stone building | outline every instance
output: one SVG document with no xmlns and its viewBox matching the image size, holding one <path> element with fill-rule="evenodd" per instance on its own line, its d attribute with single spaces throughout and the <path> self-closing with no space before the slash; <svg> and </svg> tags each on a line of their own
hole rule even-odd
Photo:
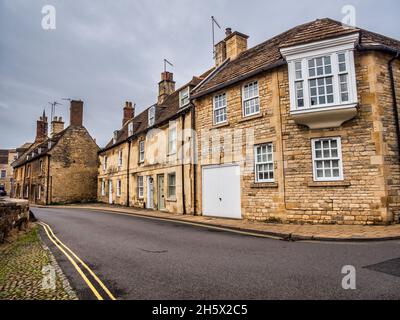
<svg viewBox="0 0 400 320">
<path fill-rule="evenodd" d="M 359 28 L 351 28 L 329 19 L 322 19 L 296 27 L 247 50 L 247 35 L 227 29 L 226 39 L 216 45 L 216 70 L 197 86 L 191 93 L 196 112 L 195 125 L 198 134 L 196 176 L 195 214 L 249 219 L 258 221 L 335 224 L 386 224 L 399 222 L 400 196 L 399 131 L 398 106 L 395 100 L 400 101 L 400 42 Z"/>
<path fill-rule="evenodd" d="M 122 129 L 114 132 L 114 136 L 104 149 L 99 152 L 98 200 L 102 202 L 142 208 L 154 209 L 177 213 L 193 213 L 193 172 L 194 168 L 192 160 L 194 156 L 192 145 L 194 133 L 191 129 L 194 121 L 190 99 L 190 92 L 207 74 L 199 77 L 195 77 L 188 83 L 176 90 L 172 72 L 163 72 L 159 84 L 158 102 L 136 116 L 134 107 L 131 102 L 126 102 L 123 113 Z"/>
<path fill-rule="evenodd" d="M 48 122 L 45 113 L 37 122 L 36 138 L 34 142 L 26 151 L 19 155 L 18 159 L 13 163 L 14 171 L 14 188 L 13 197 L 27 199 L 32 203 L 43 204 L 59 204 L 96 201 L 98 159 L 97 154 L 99 149 L 96 143 L 83 125 L 83 101 L 71 101 L 70 112 L 70 124 L 65 130 L 63 119 L 55 116 L 51 123 L 51 133 L 48 137 Z"/>
</svg>

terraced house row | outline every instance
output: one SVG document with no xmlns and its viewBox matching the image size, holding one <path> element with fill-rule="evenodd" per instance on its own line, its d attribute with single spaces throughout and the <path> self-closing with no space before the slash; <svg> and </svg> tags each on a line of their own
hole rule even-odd
<svg viewBox="0 0 400 320">
<path fill-rule="evenodd" d="M 215 46 L 215 65 L 177 90 L 171 73 L 165 71 L 159 84 L 158 101 L 140 114 L 135 115 L 135 106 L 128 101 L 123 111 L 123 127 L 116 132 L 107 146 L 99 152 L 98 200 L 103 202 L 178 213 L 264 221 L 352 224 L 386 224 L 399 222 L 400 199 L 399 124 L 397 103 L 400 92 L 400 41 L 358 28 L 351 28 L 329 19 L 321 19 L 294 28 L 251 48 L 247 47 L 248 35 L 226 29 L 226 37 Z"/>
</svg>

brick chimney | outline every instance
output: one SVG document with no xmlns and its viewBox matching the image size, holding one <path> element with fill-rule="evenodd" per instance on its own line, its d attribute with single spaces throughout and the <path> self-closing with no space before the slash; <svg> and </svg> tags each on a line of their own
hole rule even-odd
<svg viewBox="0 0 400 320">
<path fill-rule="evenodd" d="M 82 126 L 83 124 L 83 101 L 77 101 L 73 100 L 71 101 L 70 112 L 70 126 Z"/>
<path fill-rule="evenodd" d="M 161 80 L 159 83 L 159 89 L 158 104 L 159 104 L 163 103 L 166 98 L 175 91 L 175 83 L 173 80 L 173 73 L 166 71 L 162 73 L 161 74 Z"/>
<path fill-rule="evenodd" d="M 45 111 L 43 111 L 43 115 L 37 120 L 36 135 L 35 142 L 39 142 L 38 143 L 45 141 L 47 139 L 48 131 L 48 125 L 47 118 L 45 114 Z"/>
<path fill-rule="evenodd" d="M 247 50 L 247 39 L 250 38 L 246 35 L 237 31 L 233 32 L 231 28 L 227 28 L 225 34 L 226 38 L 215 45 L 215 63 L 217 67 L 223 63 L 229 57 L 232 61 L 242 52 Z"/>
<path fill-rule="evenodd" d="M 64 123 L 62 117 L 59 117 L 55 116 L 52 121 L 51 124 L 51 137 L 52 137 L 57 134 L 64 130 Z"/>
<path fill-rule="evenodd" d="M 135 114 L 135 106 L 133 106 L 132 102 L 126 101 L 125 106 L 123 110 L 123 115 L 122 126 L 123 126 L 130 120 L 134 118 Z"/>
</svg>

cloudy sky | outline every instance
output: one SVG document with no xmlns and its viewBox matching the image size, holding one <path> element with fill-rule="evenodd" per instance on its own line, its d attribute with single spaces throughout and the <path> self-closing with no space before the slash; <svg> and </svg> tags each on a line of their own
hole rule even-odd
<svg viewBox="0 0 400 320">
<path fill-rule="evenodd" d="M 57 101 L 64 104 L 57 108 L 57 114 L 69 119 L 69 103 L 61 98 L 82 99 L 85 103 L 85 125 L 100 146 L 104 146 L 114 130 L 120 128 L 124 101 L 128 100 L 136 103 L 139 111 L 155 102 L 157 98 L 157 86 L 165 57 L 175 65 L 171 68 L 178 86 L 210 68 L 213 63 L 210 18 L 214 14 L 223 29 L 229 27 L 250 35 L 249 46 L 253 46 L 296 25 L 324 17 L 330 17 L 341 21 L 343 17 L 341 10 L 344 5 L 353 5 L 356 9 L 357 26 L 399 39 L 398 14 L 400 10 L 400 2 L 396 0 L 321 1 L 307 0 L 298 1 L 282 0 L 129 0 L 82 0 L 78 1 L 64 0 L 0 0 L 0 148 L 15 148 L 23 143 L 34 139 L 36 118 L 44 111 L 50 112 L 49 101 Z M 46 30 L 42 28 L 42 9 L 43 5 L 53 5 L 56 10 L 56 30 Z M 223 37 L 223 30 L 217 30 L 217 41 Z"/>
</svg>

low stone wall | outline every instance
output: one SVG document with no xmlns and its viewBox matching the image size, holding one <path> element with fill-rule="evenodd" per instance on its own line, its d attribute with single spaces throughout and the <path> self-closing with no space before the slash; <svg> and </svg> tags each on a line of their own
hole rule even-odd
<svg viewBox="0 0 400 320">
<path fill-rule="evenodd" d="M 24 200 L 13 199 L 5 198 L 0 198 L 0 243 L 3 243 L 5 239 L 8 235 L 12 229 L 18 227 L 19 229 L 26 228 L 29 222 L 29 205 L 28 201 Z"/>
</svg>

